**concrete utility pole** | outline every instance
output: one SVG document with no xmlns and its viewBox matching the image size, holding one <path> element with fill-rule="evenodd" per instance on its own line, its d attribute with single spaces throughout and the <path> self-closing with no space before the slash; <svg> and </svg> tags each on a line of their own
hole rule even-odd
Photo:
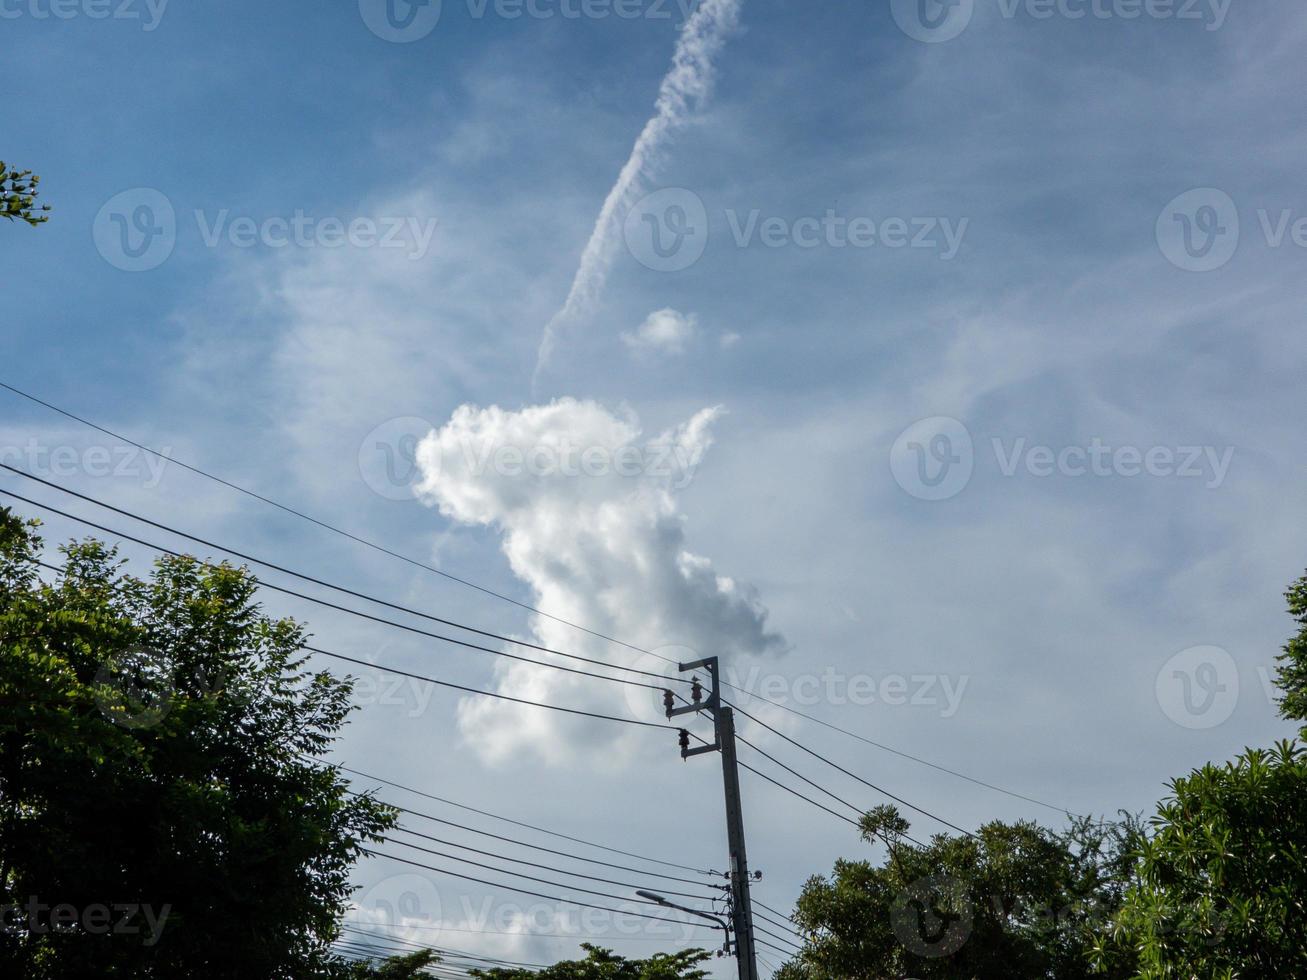
<svg viewBox="0 0 1307 980">
<path fill-rule="evenodd" d="M 688 731 L 681 731 L 681 754 L 683 758 L 720 750 L 722 758 L 730 864 L 732 907 L 731 913 L 739 980 L 758 980 L 748 869 L 736 754 L 736 741 L 733 710 L 720 704 L 719 658 L 713 657 L 677 666 L 681 672 L 703 669 L 710 673 L 711 691 L 706 702 L 702 698 L 702 689 L 696 676 L 692 689 L 692 702 L 677 709 L 671 691 L 665 692 L 664 700 L 668 718 L 706 711 L 714 720 L 715 740 L 713 744 L 690 748 Z"/>
</svg>

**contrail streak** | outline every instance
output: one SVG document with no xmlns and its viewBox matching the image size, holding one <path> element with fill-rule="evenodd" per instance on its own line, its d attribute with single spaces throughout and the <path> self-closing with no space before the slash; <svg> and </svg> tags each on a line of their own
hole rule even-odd
<svg viewBox="0 0 1307 980">
<path fill-rule="evenodd" d="M 538 354 L 535 376 L 536 381 L 550 360 L 563 325 L 593 308 L 603 289 L 615 252 L 619 223 L 643 191 L 665 142 L 710 94 L 713 78 L 713 61 L 738 20 L 742 0 L 703 0 L 695 13 L 688 18 L 679 37 L 671 69 L 661 83 L 654 114 L 640 134 L 624 167 L 605 201 L 583 253 L 566 301 L 546 325 Z"/>
</svg>

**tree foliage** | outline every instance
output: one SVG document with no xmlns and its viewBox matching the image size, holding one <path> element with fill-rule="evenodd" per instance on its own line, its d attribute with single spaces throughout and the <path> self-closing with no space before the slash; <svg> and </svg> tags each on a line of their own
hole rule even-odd
<svg viewBox="0 0 1307 980">
<path fill-rule="evenodd" d="M 415 980 L 430 976 L 426 968 L 440 963 L 440 959 L 433 951 L 426 950 L 404 955 L 396 956 L 378 963 L 370 961 L 359 961 L 351 964 L 342 980 Z"/>
<path fill-rule="evenodd" d="M 1302 747 L 1283 742 L 1272 751 L 1252 750 L 1225 766 L 1208 766 L 1172 783 L 1172 796 L 1161 804 L 1150 836 L 1141 846 L 1140 883 L 1130 891 L 1114 924 L 1098 945 L 1096 960 L 1107 969 L 1138 954 L 1140 980 L 1200 977 L 1216 980 L 1268 980 L 1307 976 L 1307 755 Z"/>
<path fill-rule="evenodd" d="M 36 205 L 35 200 L 39 193 L 40 177 L 29 170 L 16 170 L 9 167 L 4 161 L 0 161 L 0 216 L 9 220 L 21 220 L 34 227 L 49 220 L 48 212 L 52 209 L 47 205 Z"/>
<path fill-rule="evenodd" d="M 267 618 L 254 601 L 257 582 L 242 569 L 180 557 L 160 559 L 148 581 L 126 576 L 114 552 L 93 540 L 65 546 L 63 566 L 52 585 L 39 581 L 35 527 L 0 509 L 0 903 L 7 915 L 0 937 L 0 975 L 46 980 L 87 977 L 302 978 L 349 975 L 330 949 L 350 893 L 349 873 L 362 845 L 393 825 L 397 814 L 370 798 L 350 797 L 335 770 L 310 761 L 328 748 L 349 714 L 350 683 L 304 668 L 303 629 L 292 621 Z M 100 909 L 115 910 L 106 925 Z"/>
<path fill-rule="evenodd" d="M 489 980 L 702 980 L 709 975 L 699 966 L 713 955 L 702 950 L 688 950 L 673 954 L 658 954 L 646 959 L 630 960 L 604 949 L 588 944 L 581 944 L 587 953 L 585 960 L 564 961 L 539 971 L 520 969 L 473 970 L 471 975 Z"/>
<path fill-rule="evenodd" d="M 1139 829 L 1132 819 L 1103 824 L 1078 819 L 1062 834 L 1028 823 L 984 825 L 974 838 L 938 835 L 923 847 L 906 841 L 909 826 L 895 808 L 886 806 L 865 815 L 861 827 L 864 840 L 884 844 L 888 856 L 878 865 L 866 860 L 836 862 L 832 876 L 810 878 L 799 899 L 793 919 L 809 939 L 803 953 L 782 969 L 785 980 L 881 980 L 908 976 L 928 980 L 1089 977 L 1094 926 L 1115 912 L 1130 878 L 1131 852 Z"/>
<path fill-rule="evenodd" d="M 1098 945 L 1096 960 L 1109 968 L 1124 956 L 1138 956 L 1140 980 L 1200 977 L 1218 980 L 1255 980 L 1307 976 L 1307 747 L 1285 740 L 1271 750 L 1251 749 L 1226 766 L 1209 765 L 1171 783 L 1169 798 L 1162 802 L 1140 853 L 1140 882 L 1129 893 L 1117 919 Z M 1290 721 L 1307 721 L 1307 578 L 1300 579 L 1287 593 L 1290 613 L 1301 629 L 1285 648 L 1277 679 L 1283 691 L 1281 714 Z"/>
<path fill-rule="evenodd" d="M 1307 723 L 1307 574 L 1294 583 L 1286 594 L 1290 614 L 1299 626 L 1299 632 L 1289 640 L 1278 660 L 1277 683 L 1284 694 L 1280 702 L 1281 715 L 1288 719 Z M 1307 740 L 1307 726 L 1302 729 L 1302 738 Z"/>
</svg>

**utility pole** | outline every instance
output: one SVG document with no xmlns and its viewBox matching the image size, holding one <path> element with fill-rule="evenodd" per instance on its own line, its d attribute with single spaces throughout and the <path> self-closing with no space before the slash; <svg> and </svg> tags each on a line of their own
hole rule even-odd
<svg viewBox="0 0 1307 980">
<path fill-rule="evenodd" d="M 689 732 L 682 729 L 680 737 L 682 759 L 709 752 L 721 751 L 730 862 L 729 872 L 732 902 L 731 917 L 734 934 L 739 980 L 758 980 L 748 869 L 736 754 L 736 741 L 733 711 L 720 703 L 719 658 L 713 657 L 677 666 L 681 673 L 704 668 L 711 677 L 711 691 L 706 701 L 697 677 L 693 679 L 691 704 L 674 708 L 674 696 L 669 690 L 663 694 L 668 719 L 687 714 L 707 712 L 714 720 L 715 743 L 689 748 Z"/>
</svg>

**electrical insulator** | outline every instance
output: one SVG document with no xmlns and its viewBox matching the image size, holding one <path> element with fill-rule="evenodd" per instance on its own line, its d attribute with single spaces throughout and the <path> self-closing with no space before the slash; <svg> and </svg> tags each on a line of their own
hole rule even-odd
<svg viewBox="0 0 1307 980">
<path fill-rule="evenodd" d="M 674 694 L 669 690 L 664 690 L 663 695 L 663 701 L 667 717 L 671 718 L 674 707 Z"/>
<path fill-rule="evenodd" d="M 682 728 L 679 733 L 679 742 L 682 753 L 688 751 L 690 744 L 690 735 L 688 731 Z"/>
<path fill-rule="evenodd" d="M 702 687 L 697 676 L 692 677 L 692 700 L 696 705 L 700 703 L 702 699 Z"/>
</svg>

